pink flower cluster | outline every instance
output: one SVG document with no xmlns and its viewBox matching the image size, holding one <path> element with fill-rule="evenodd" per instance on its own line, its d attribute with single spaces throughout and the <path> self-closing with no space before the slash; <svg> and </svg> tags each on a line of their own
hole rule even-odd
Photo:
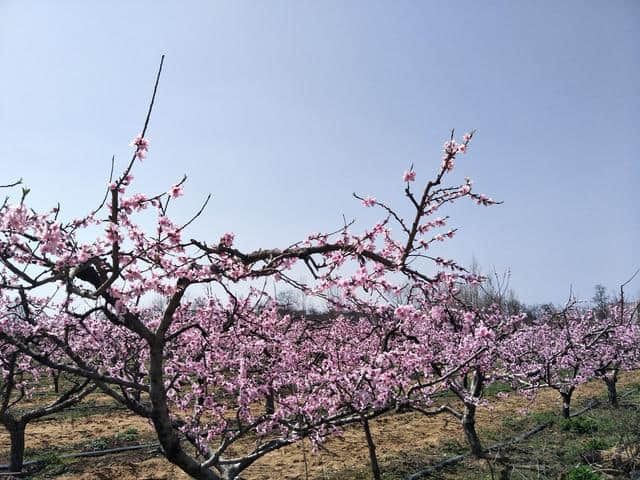
<svg viewBox="0 0 640 480">
<path fill-rule="evenodd" d="M 443 165 L 419 193 L 413 191 L 416 175 L 412 168 L 403 174 L 409 217 L 373 197 L 358 197 L 366 207 L 376 207 L 383 213 L 380 220 L 356 234 L 348 224 L 334 233 L 315 233 L 287 247 L 242 251 L 231 231 L 218 239 L 186 240 L 188 223 L 180 224 L 171 216 L 169 199 L 183 195 L 182 181 L 154 197 L 141 194 L 125 195 L 134 178 L 128 173 L 112 185 L 106 218 L 94 213 L 66 223 L 59 220 L 57 209 L 39 215 L 20 203 L 0 206 L 0 342 L 0 376 L 9 371 L 1 362 L 18 349 L 24 354 L 24 369 L 60 369 L 101 381 L 101 388 L 135 412 L 152 418 L 161 443 L 167 441 L 166 431 L 189 439 L 202 463 L 221 472 L 238 458 L 253 459 L 305 436 L 319 443 L 347 424 L 397 408 L 431 409 L 438 400 L 438 393 L 450 388 L 470 411 L 484 405 L 481 386 L 498 379 L 529 383 L 532 389 L 547 384 L 565 392 L 614 363 L 622 368 L 639 364 L 633 346 L 638 337 L 637 329 L 599 323 L 585 312 L 567 313 L 565 324 L 548 317 L 527 325 L 524 315 L 506 314 L 499 305 L 484 307 L 467 305 L 458 298 L 460 290 L 481 280 L 450 259 L 430 255 L 428 250 L 456 235 L 456 228 L 447 228 L 449 217 L 434 216 L 441 209 L 465 196 L 485 206 L 497 203 L 485 195 L 471 192 L 471 181 L 447 186 L 445 176 L 453 169 L 455 155 L 466 152 L 470 133 L 458 144 L 453 138 L 445 144 Z M 296 309 L 280 301 L 277 291 L 294 287 L 305 304 L 319 307 Z M 140 136 L 133 140 L 137 158 L 144 158 L 149 142 Z M 626 347 L 618 351 L 606 348 L 605 339 Z M 309 280 L 296 280 L 300 267 L 309 271 Z M 31 319 L 18 316 L 15 311 L 30 311 Z M 149 232 L 142 226 L 155 225 Z"/>
<path fill-rule="evenodd" d="M 145 138 L 138 134 L 132 141 L 130 145 L 136 147 L 135 155 L 139 160 L 143 160 L 146 157 L 150 143 L 148 139 Z"/>
</svg>

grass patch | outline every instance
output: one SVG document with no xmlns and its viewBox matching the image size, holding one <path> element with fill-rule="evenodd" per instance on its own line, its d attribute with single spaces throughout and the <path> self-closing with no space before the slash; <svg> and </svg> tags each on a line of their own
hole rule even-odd
<svg viewBox="0 0 640 480">
<path fill-rule="evenodd" d="M 632 394 L 624 397 L 625 406 L 617 409 L 611 408 L 605 403 L 580 416 L 565 420 L 552 411 L 530 413 L 524 417 L 509 414 L 500 422 L 485 426 L 478 424 L 481 439 L 485 446 L 508 439 L 537 425 L 551 423 L 548 428 L 506 453 L 515 466 L 510 478 L 525 480 L 587 480 L 628 479 L 630 473 L 640 465 L 640 384 L 632 386 Z M 442 472 L 435 477 L 444 480 L 483 480 L 500 477 L 502 467 L 498 462 L 492 461 L 492 471 L 486 462 L 470 458 Z M 461 452 L 455 449 L 455 441 L 440 442 L 440 448 L 445 447 L 440 454 L 439 460 Z M 598 468 L 609 469 L 606 476 L 593 469 L 589 464 L 597 464 Z M 590 400 L 584 399 L 584 405 Z M 462 450 L 467 450 L 464 444 Z"/>
<path fill-rule="evenodd" d="M 485 395 L 490 396 L 494 396 L 498 393 L 510 393 L 514 391 L 514 390 L 510 384 L 505 382 L 495 382 L 488 385 L 485 389 Z"/>
<path fill-rule="evenodd" d="M 554 423 L 558 420 L 558 416 L 555 412 L 551 411 L 547 411 L 543 412 L 537 412 L 529 414 L 528 417 L 535 423 L 541 424 L 544 423 L 550 423 L 548 422 Z"/>
<path fill-rule="evenodd" d="M 48 452 L 40 456 L 36 459 L 41 462 L 46 466 L 55 466 L 63 464 L 64 460 L 55 452 Z"/>
<path fill-rule="evenodd" d="M 116 441 L 126 442 L 130 442 L 137 441 L 140 435 L 137 429 L 133 427 L 131 427 L 119 433 L 115 437 Z"/>
<path fill-rule="evenodd" d="M 456 439 L 446 439 L 440 443 L 441 448 L 445 450 L 446 452 L 454 454 L 459 454 L 463 453 L 467 450 L 467 446 Z"/>
<path fill-rule="evenodd" d="M 592 470 L 590 466 L 584 465 L 580 465 L 575 467 L 568 471 L 566 476 L 567 480 L 601 480 L 601 475 Z"/>
<path fill-rule="evenodd" d="M 585 451 L 602 450 L 609 448 L 612 445 L 603 438 L 591 438 L 583 443 L 583 448 Z"/>
<path fill-rule="evenodd" d="M 483 444 L 487 447 L 514 437 L 540 424 L 552 423 L 550 427 L 505 453 L 515 466 L 510 479 L 527 480 L 599 480 L 628 479 L 631 471 L 640 470 L 640 382 L 632 387 L 632 395 L 625 395 L 618 409 L 609 408 L 605 403 L 582 415 L 565 421 L 553 410 L 531 413 L 525 416 L 517 415 L 514 411 L 496 408 L 500 416 L 492 415 L 490 423 L 480 421 L 485 417 L 480 414 L 477 426 Z M 448 428 L 433 440 L 412 443 L 408 441 L 404 452 L 394 448 L 394 453 L 386 449 L 390 439 L 377 435 L 379 460 L 384 480 L 404 480 L 411 474 L 452 456 L 467 452 L 468 448 L 463 439 L 461 430 L 453 431 Z M 502 466 L 491 456 L 491 470 L 486 460 L 469 459 L 439 472 L 433 477 L 442 480 L 483 480 L 500 478 Z M 311 466 L 309 480 L 371 480 L 369 461 L 363 457 L 361 462 L 340 465 L 336 462 L 319 471 L 320 467 Z M 98 450 L 146 442 L 151 433 L 127 427 L 114 435 L 85 440 L 84 444 L 64 447 L 63 451 Z M 409 425 L 407 436 L 400 437 L 395 430 L 392 442 L 418 438 L 420 430 L 416 429 L 412 414 L 407 414 L 407 420 L 400 421 L 397 428 Z M 146 457 L 149 453 L 136 452 L 107 457 L 100 461 L 116 464 Z M 79 460 L 67 466 L 67 472 L 82 473 L 93 464 L 85 460 Z M 53 470 L 49 470 L 44 478 L 52 478 Z M 349 452 L 336 452 L 340 459 Z M 599 398 L 606 398 L 604 388 Z M 582 406 L 576 401 L 575 411 Z M 276 469 L 273 478 L 280 478 Z M 348 445 L 352 450 L 359 447 Z M 607 473 L 598 473 L 601 468 Z M 629 391 L 626 387 L 620 393 Z"/>
<path fill-rule="evenodd" d="M 81 444 L 81 451 L 87 451 L 105 450 L 107 449 L 136 444 L 141 440 L 141 436 L 139 432 L 136 428 L 131 427 L 114 435 L 108 436 L 104 436 L 93 439 L 91 441 Z"/>
<path fill-rule="evenodd" d="M 134 445 L 140 443 L 151 443 L 157 439 L 152 432 L 146 433 L 143 435 L 135 428 L 131 427 L 113 435 L 94 438 L 87 441 L 75 443 L 63 446 L 53 446 L 33 448 L 27 447 L 25 450 L 25 458 L 28 460 L 48 460 L 53 459 L 67 453 L 97 451 L 126 446 Z M 0 455 L 8 456 L 8 452 L 0 452 Z"/>
<path fill-rule="evenodd" d="M 579 417 L 568 419 L 563 419 L 560 423 L 560 428 L 565 431 L 570 431 L 579 434 L 584 434 L 593 433 L 598 430 L 598 423 L 593 419 L 589 417 L 585 416 L 583 417 Z"/>
</svg>

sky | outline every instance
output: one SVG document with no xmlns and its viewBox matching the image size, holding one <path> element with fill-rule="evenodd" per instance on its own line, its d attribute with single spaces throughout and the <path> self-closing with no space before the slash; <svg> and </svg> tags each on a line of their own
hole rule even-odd
<svg viewBox="0 0 640 480">
<path fill-rule="evenodd" d="M 243 249 L 284 247 L 315 232 L 336 230 L 347 217 L 360 232 L 383 214 L 363 207 L 351 194 L 371 195 L 408 214 L 401 174 L 413 163 L 419 182 L 426 182 L 439 167 L 442 144 L 453 127 L 460 134 L 477 129 L 469 152 L 458 160 L 453 178 L 472 177 L 475 189 L 505 203 L 487 209 L 466 201 L 447 212 L 459 233 L 436 253 L 468 265 L 475 259 L 486 272 L 511 270 L 511 286 L 525 303 L 564 302 L 571 288 L 579 298 L 591 298 L 595 283 L 613 290 L 640 266 L 640 216 L 637 209 L 640 168 L 636 144 L 640 105 L 640 1 L 587 1 L 291 1 L 281 2 L 0 0 L 0 184 L 22 177 L 29 188 L 31 204 L 44 209 L 60 202 L 65 219 L 81 215 L 101 201 L 113 154 L 121 167 L 131 155 L 130 139 L 141 130 L 160 57 L 167 55 L 148 135 L 151 145 L 148 158 L 136 168 L 136 191 L 162 193 L 187 173 L 186 195 L 174 204 L 173 215 L 186 220 L 210 192 L 213 200 L 189 234 L 212 243 L 228 230 L 236 233 L 237 246 Z M 630 294 L 640 295 L 640 281 L 628 286 Z"/>
</svg>

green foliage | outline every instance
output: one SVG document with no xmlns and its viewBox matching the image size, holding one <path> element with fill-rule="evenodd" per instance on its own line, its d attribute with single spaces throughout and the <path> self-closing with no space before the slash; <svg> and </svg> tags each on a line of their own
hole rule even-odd
<svg viewBox="0 0 640 480">
<path fill-rule="evenodd" d="M 494 429 L 486 429 L 478 429 L 478 433 L 480 437 L 486 441 L 493 441 L 495 442 L 500 441 L 503 437 L 503 433 L 498 430 Z"/>
<path fill-rule="evenodd" d="M 522 420 L 515 416 L 508 416 L 502 419 L 502 426 L 505 428 L 514 430 L 520 428 L 522 425 Z"/>
<path fill-rule="evenodd" d="M 138 440 L 140 436 L 139 432 L 135 427 L 131 427 L 113 436 L 105 436 L 93 439 L 82 447 L 87 450 L 104 450 L 122 445 L 124 443 L 133 442 Z"/>
<path fill-rule="evenodd" d="M 578 417 L 571 419 L 563 419 L 561 426 L 562 430 L 566 431 L 570 431 L 579 434 L 584 434 L 596 432 L 598 429 L 598 425 L 596 421 L 588 417 Z"/>
<path fill-rule="evenodd" d="M 63 464 L 63 459 L 55 452 L 51 451 L 44 454 L 40 456 L 38 460 L 46 466 L 57 466 Z"/>
<path fill-rule="evenodd" d="M 583 444 L 584 450 L 602 450 L 606 449 L 610 446 L 608 442 L 601 438 L 590 438 Z"/>
<path fill-rule="evenodd" d="M 602 477 L 597 473 L 592 470 L 589 466 L 584 465 L 580 465 L 573 468 L 567 472 L 567 480 L 601 480 Z"/>
<path fill-rule="evenodd" d="M 493 396 L 498 393 L 502 392 L 505 393 L 509 393 L 514 391 L 511 385 L 505 382 L 495 382 L 488 385 L 485 389 L 485 394 L 488 396 Z"/>
<path fill-rule="evenodd" d="M 552 411 L 546 411 L 544 412 L 536 412 L 531 414 L 530 417 L 534 422 L 539 424 L 551 422 L 555 422 L 557 419 L 557 415 Z"/>
<path fill-rule="evenodd" d="M 91 441 L 86 444 L 86 449 L 89 450 L 104 450 L 108 448 L 109 448 L 109 442 L 108 438 L 104 437 L 100 437 Z"/>
<path fill-rule="evenodd" d="M 115 436 L 115 441 L 121 441 L 128 442 L 137 440 L 139 437 L 139 433 L 137 429 L 133 427 L 131 427 L 119 433 Z"/>
<path fill-rule="evenodd" d="M 441 442 L 442 447 L 446 450 L 450 452 L 458 454 L 466 452 L 467 446 L 462 444 L 456 439 L 446 439 Z"/>
<path fill-rule="evenodd" d="M 640 383 L 633 383 L 627 386 L 627 390 L 631 391 L 636 394 L 640 394 Z"/>
</svg>

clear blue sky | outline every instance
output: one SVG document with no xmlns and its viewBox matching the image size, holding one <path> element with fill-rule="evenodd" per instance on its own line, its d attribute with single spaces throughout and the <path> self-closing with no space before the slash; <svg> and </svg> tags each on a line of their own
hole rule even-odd
<svg viewBox="0 0 640 480">
<path fill-rule="evenodd" d="M 138 188 L 147 192 L 163 191 L 185 172 L 190 176 L 186 194 L 175 213 L 186 218 L 209 191 L 215 198 L 192 233 L 212 241 L 227 231 L 235 231 L 240 247 L 282 246 L 315 231 L 335 229 L 346 215 L 365 227 L 376 217 L 349 196 L 354 191 L 403 205 L 401 174 L 412 162 L 423 181 L 438 165 L 441 145 L 450 128 L 479 131 L 469 154 L 458 165 L 458 174 L 473 177 L 477 189 L 504 201 L 504 205 L 488 209 L 465 205 L 451 212 L 461 233 L 441 253 L 468 264 L 474 255 L 483 267 L 512 268 L 512 286 L 526 302 L 563 301 L 571 284 L 579 296 L 590 298 L 595 282 L 613 288 L 640 266 L 638 127 L 640 107 L 640 3 L 636 1 L 561 1 L 285 2 L 39 1 L 5 0 L 0 3 L 0 179 L 24 177 L 38 206 L 50 206 L 60 199 L 68 218 L 85 212 L 101 196 L 112 153 L 123 163 L 130 153 L 127 143 L 140 129 L 160 54 L 168 55 L 149 135 L 153 145 L 143 169 L 138 169 Z M 637 281 L 630 293 L 640 292 Z"/>
</svg>

